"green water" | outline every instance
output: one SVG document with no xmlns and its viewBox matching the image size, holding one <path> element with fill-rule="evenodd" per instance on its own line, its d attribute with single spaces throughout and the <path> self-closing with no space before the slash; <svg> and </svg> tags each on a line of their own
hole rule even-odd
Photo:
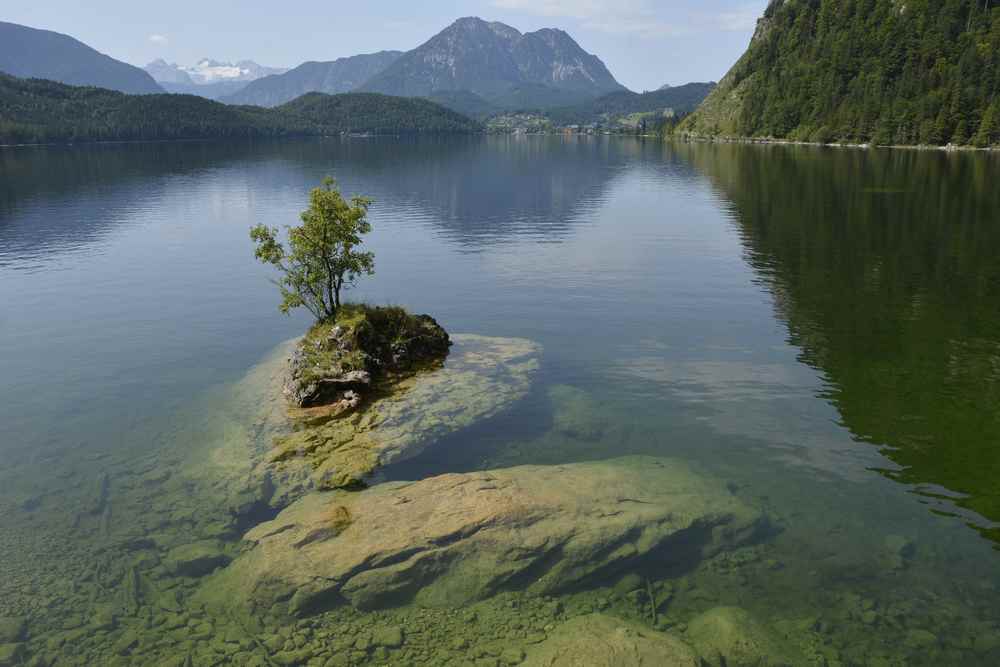
<svg viewBox="0 0 1000 667">
<path fill-rule="evenodd" d="M 1000 458 L 1000 191 L 994 186 L 1000 163 L 991 155 L 540 139 L 402 143 L 389 141 L 130 146 L 0 152 L 0 369 L 0 616 L 23 619 L 26 631 L 4 645 L 25 664 L 415 664 L 496 664 L 520 660 L 572 618 L 598 611 L 685 639 L 697 616 L 718 607 L 739 606 L 765 627 L 800 665 L 992 665 L 1000 661 L 998 462 Z M 525 465 L 556 465 L 643 455 L 683 461 L 767 517 L 772 530 L 753 543 L 680 568 L 654 557 L 554 595 L 536 596 L 515 588 L 469 605 L 429 608 L 408 604 L 368 612 L 340 606 L 300 620 L 278 609 L 248 617 L 197 603 L 208 576 L 172 569 L 174 550 L 210 540 L 220 563 L 240 556 L 240 535 L 293 500 L 296 492 L 268 502 L 253 465 L 287 426 L 273 394 L 283 343 L 306 326 L 278 315 L 266 272 L 253 263 L 246 231 L 253 223 L 292 223 L 309 187 L 333 172 L 348 191 L 372 194 L 378 274 L 356 296 L 433 313 L 449 331 L 530 339 L 542 350 L 529 392 L 501 413 L 441 437 L 415 458 L 385 468 L 375 482 Z"/>
</svg>

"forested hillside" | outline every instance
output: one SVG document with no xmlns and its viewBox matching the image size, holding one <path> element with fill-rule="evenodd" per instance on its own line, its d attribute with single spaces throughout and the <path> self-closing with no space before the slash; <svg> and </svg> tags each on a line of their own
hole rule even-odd
<svg viewBox="0 0 1000 667">
<path fill-rule="evenodd" d="M 144 70 L 114 59 L 67 35 L 0 21 L 0 72 L 17 77 L 38 77 L 78 86 L 91 85 L 134 94 L 163 93 L 163 89 Z"/>
<path fill-rule="evenodd" d="M 346 132 L 384 134 L 473 132 L 480 128 L 477 123 L 457 113 L 427 101 L 368 94 L 327 95 L 313 94 L 275 109 L 246 106 L 229 106 L 192 95 L 128 95 L 100 88 L 70 86 L 46 80 L 22 79 L 0 75 L 0 143 L 36 143 L 82 141 L 153 140 L 340 134 Z"/>
<path fill-rule="evenodd" d="M 700 135 L 788 138 L 793 140 L 873 142 L 879 144 L 954 144 L 995 145 L 1000 139 L 1000 2 L 989 0 L 772 0 L 745 55 L 741 58 L 708 99 L 679 129 L 683 132 Z"/>
<path fill-rule="evenodd" d="M 353 93 L 337 95 L 310 93 L 274 109 L 272 113 L 291 120 L 293 125 L 299 124 L 328 131 L 380 134 L 445 133 L 458 133 L 471 132 L 480 129 L 478 124 L 467 117 L 428 100 L 417 98 L 400 98 L 371 93 Z M 257 107 L 237 107 L 245 111 Z"/>
<path fill-rule="evenodd" d="M 715 87 L 714 83 L 691 83 L 640 94 L 629 91 L 623 91 L 612 93 L 579 105 L 550 110 L 546 115 L 556 123 L 561 125 L 599 122 L 608 118 L 632 114 L 658 112 L 669 108 L 679 115 L 687 114 L 693 111 Z"/>
</svg>

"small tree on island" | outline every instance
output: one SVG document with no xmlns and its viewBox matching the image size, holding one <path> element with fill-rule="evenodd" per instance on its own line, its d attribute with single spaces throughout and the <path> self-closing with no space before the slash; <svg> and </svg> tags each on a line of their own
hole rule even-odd
<svg viewBox="0 0 1000 667">
<path fill-rule="evenodd" d="M 335 181 L 329 177 L 323 180 L 322 186 L 311 190 L 309 208 L 301 214 L 302 225 L 288 228 L 288 249 L 278 239 L 279 230 L 262 224 L 251 228 L 250 236 L 256 246 L 255 257 L 262 262 L 275 266 L 283 275 L 275 283 L 280 289 L 283 299 L 279 309 L 286 314 L 295 308 L 306 307 L 320 322 L 335 320 L 341 304 L 341 292 L 352 286 L 360 276 L 374 274 L 374 253 L 357 250 L 363 242 L 361 237 L 371 231 L 371 225 L 367 220 L 367 212 L 374 200 L 362 197 L 345 200 L 335 185 Z"/>
</svg>

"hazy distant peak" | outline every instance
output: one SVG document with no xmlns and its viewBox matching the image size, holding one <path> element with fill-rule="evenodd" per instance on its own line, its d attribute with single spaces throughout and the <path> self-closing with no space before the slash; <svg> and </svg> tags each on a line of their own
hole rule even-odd
<svg viewBox="0 0 1000 667">
<path fill-rule="evenodd" d="M 199 60 L 195 65 L 187 67 L 180 66 L 175 63 L 168 64 L 162 59 L 157 59 L 144 68 L 159 82 L 198 85 L 210 85 L 223 82 L 251 82 L 269 75 L 283 73 L 288 69 L 261 66 L 252 60 L 243 60 L 236 63 L 225 62 L 206 57 Z"/>
</svg>

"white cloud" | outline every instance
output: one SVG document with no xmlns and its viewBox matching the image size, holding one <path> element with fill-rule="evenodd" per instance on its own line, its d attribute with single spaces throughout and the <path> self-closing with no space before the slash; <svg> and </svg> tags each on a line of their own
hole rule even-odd
<svg viewBox="0 0 1000 667">
<path fill-rule="evenodd" d="M 168 44 L 169 40 L 167 36 L 159 34 L 152 34 L 148 36 L 148 40 L 152 43 L 158 45 L 164 45 Z"/>
</svg>

